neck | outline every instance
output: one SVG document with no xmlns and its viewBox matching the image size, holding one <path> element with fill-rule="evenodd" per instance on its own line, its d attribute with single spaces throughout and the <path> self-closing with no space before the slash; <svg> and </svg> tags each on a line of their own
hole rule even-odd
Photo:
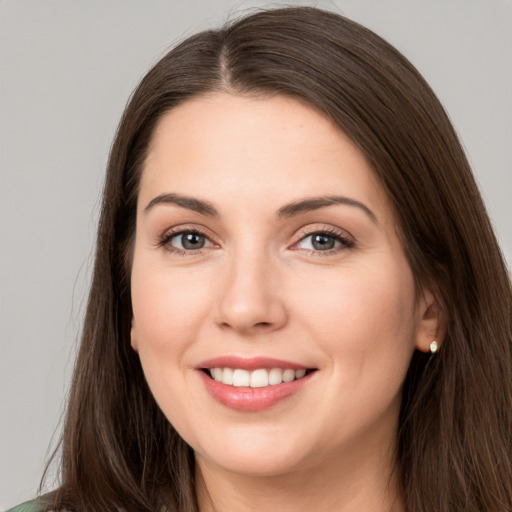
<svg viewBox="0 0 512 512">
<path fill-rule="evenodd" d="M 371 446 L 366 452 L 335 454 L 328 460 L 323 460 L 321 466 L 314 466 L 290 472 L 283 475 L 263 476 L 241 475 L 230 472 L 196 455 L 196 480 L 197 494 L 200 512 L 251 512 L 265 510 L 278 510 L 282 512 L 304 512 L 313 510 L 320 512 L 403 512 L 404 508 L 400 496 L 397 474 L 392 469 L 394 465 L 393 449 L 388 449 L 378 453 Z"/>
</svg>

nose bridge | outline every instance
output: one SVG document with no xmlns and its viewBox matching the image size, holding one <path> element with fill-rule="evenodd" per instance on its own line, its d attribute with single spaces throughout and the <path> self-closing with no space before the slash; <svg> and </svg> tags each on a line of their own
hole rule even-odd
<svg viewBox="0 0 512 512">
<path fill-rule="evenodd" d="M 278 263 L 264 244 L 260 243 L 242 242 L 232 249 L 226 261 L 226 267 L 222 277 L 223 282 L 218 299 L 218 323 L 224 327 L 229 327 L 243 333 L 258 332 L 262 330 L 273 330 L 281 327 L 286 320 L 286 310 L 281 291 L 278 285 L 279 280 L 279 268 Z"/>
</svg>

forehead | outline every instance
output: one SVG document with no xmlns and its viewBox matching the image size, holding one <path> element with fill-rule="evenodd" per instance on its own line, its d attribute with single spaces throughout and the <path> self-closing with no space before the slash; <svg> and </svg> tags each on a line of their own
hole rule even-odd
<svg viewBox="0 0 512 512">
<path fill-rule="evenodd" d="M 284 95 L 270 96 L 252 96 L 224 93 L 217 93 L 193 97 L 163 115 L 157 124 L 149 149 L 149 155 L 164 151 L 162 144 L 168 146 L 175 137 L 184 150 L 191 149 L 196 153 L 197 145 L 192 148 L 187 147 L 186 142 L 199 143 L 201 148 L 211 142 L 220 150 L 229 147 L 233 153 L 238 149 L 231 143 L 244 142 L 242 149 L 246 155 L 252 146 L 265 144 L 269 146 L 286 144 L 302 146 L 307 142 L 303 149 L 312 149 L 314 144 L 319 151 L 330 144 L 340 142 L 352 147 L 354 156 L 363 157 L 349 138 L 324 115 L 317 110 L 301 101 Z"/>
<path fill-rule="evenodd" d="M 192 98 L 162 116 L 155 130 L 144 167 L 140 190 L 144 200 L 151 200 L 151 196 L 166 192 L 206 194 L 210 197 L 236 191 L 239 198 L 270 197 L 283 202 L 294 196 L 340 193 L 386 208 L 387 202 L 384 193 L 365 157 L 349 137 L 318 111 L 294 99 L 282 96 L 268 97 L 250 97 L 220 93 Z"/>
</svg>

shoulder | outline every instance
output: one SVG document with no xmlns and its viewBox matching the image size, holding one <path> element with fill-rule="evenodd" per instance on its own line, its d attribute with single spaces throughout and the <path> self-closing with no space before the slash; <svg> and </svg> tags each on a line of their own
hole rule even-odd
<svg viewBox="0 0 512 512">
<path fill-rule="evenodd" d="M 7 512 L 39 512 L 40 510 L 40 504 L 39 506 L 36 500 L 33 501 L 29 501 L 14 507 L 6 511 Z"/>
<path fill-rule="evenodd" d="M 48 510 L 48 503 L 43 496 L 31 501 L 28 501 L 7 510 L 4 512 L 40 512 Z M 72 512 L 69 510 L 65 509 L 61 509 L 60 512 Z M 57 512 L 53 510 L 52 510 L 52 512 Z"/>
<path fill-rule="evenodd" d="M 50 510 L 50 512 L 72 512 L 71 510 L 65 509 L 54 510 L 50 505 L 53 501 L 50 495 L 43 495 L 33 500 L 25 502 L 21 504 L 7 510 L 4 512 L 41 512 L 45 511 Z M 48 496 L 50 496 L 49 500 Z"/>
</svg>

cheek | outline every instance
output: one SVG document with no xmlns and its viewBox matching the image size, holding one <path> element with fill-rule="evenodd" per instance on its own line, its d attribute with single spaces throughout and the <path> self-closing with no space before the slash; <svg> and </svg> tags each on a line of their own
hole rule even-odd
<svg viewBox="0 0 512 512">
<path fill-rule="evenodd" d="M 134 323 L 140 360 L 148 384 L 157 403 L 172 424 L 188 425 L 189 419 L 185 403 L 181 399 L 186 393 L 187 380 L 190 376 L 192 363 L 189 351 L 194 342 L 206 316 L 206 300 L 208 296 L 203 287 L 191 286 L 190 273 L 183 275 L 163 268 L 147 259 L 134 260 L 131 283 Z"/>
<path fill-rule="evenodd" d="M 140 260 L 135 259 L 132 271 L 132 301 L 135 329 L 139 351 L 144 368 L 163 365 L 173 361 L 183 365 L 182 355 L 204 322 L 208 308 L 208 287 L 204 279 L 200 280 L 202 286 L 196 286 L 191 281 L 189 272 L 173 272 L 141 257 Z"/>
<path fill-rule="evenodd" d="M 389 362 L 388 367 L 394 371 L 393 358 L 402 367 L 408 364 L 414 345 L 414 335 L 416 326 L 414 282 L 407 263 L 387 262 L 378 261 L 378 264 L 339 269 L 339 273 L 330 273 L 329 279 L 306 282 L 302 289 L 301 295 L 303 299 L 300 304 L 302 311 L 302 317 L 309 319 L 304 327 L 313 331 L 313 336 L 334 361 L 347 366 L 350 372 L 357 372 L 371 363 L 383 365 L 384 361 Z"/>
</svg>

